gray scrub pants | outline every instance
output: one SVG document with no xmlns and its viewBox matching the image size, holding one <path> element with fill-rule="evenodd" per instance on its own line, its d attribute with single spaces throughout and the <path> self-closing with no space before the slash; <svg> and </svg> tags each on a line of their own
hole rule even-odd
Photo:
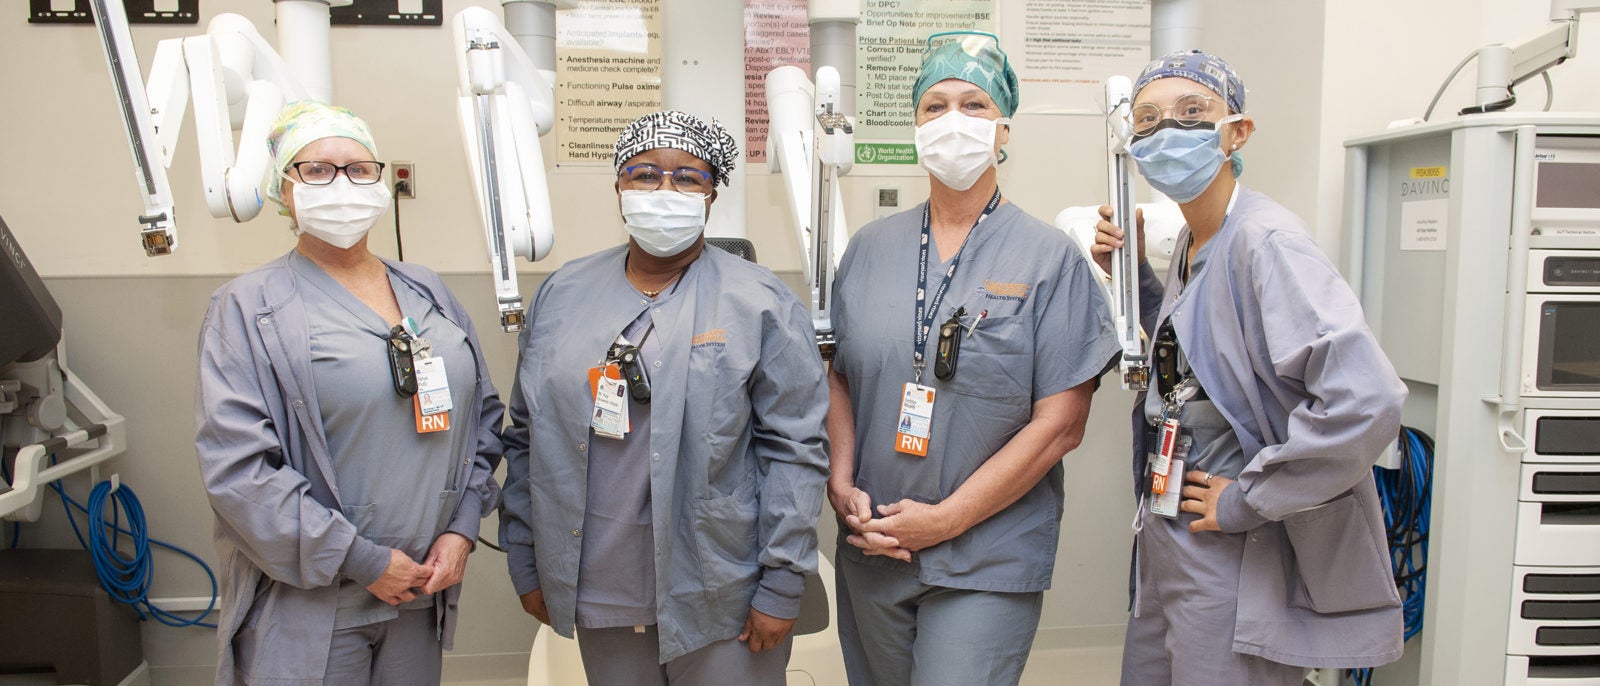
<svg viewBox="0 0 1600 686">
<path fill-rule="evenodd" d="M 325 683 L 345 685 L 402 686 L 441 683 L 442 647 L 438 636 L 437 617 L 435 607 L 414 610 L 402 610 L 395 619 L 334 631 Z"/>
<path fill-rule="evenodd" d="M 1142 528 L 1136 539 L 1136 571 L 1139 583 L 1138 616 L 1130 617 L 1125 639 L 1121 684 L 1132 686 L 1300 686 L 1308 670 L 1233 651 L 1245 533 L 1189 532 L 1188 525 L 1200 517 L 1186 511 L 1173 520 L 1150 513 L 1146 504 L 1140 511 Z M 1199 469 L 1235 480 L 1249 461 L 1226 419 L 1211 401 L 1192 401 L 1183 406 L 1182 423 L 1192 441 L 1187 469 Z M 1153 393 L 1144 409 L 1148 418 L 1160 411 Z"/>
<path fill-rule="evenodd" d="M 724 686 L 737 684 L 743 686 L 783 686 L 793 645 L 792 634 L 776 647 L 753 654 L 745 643 L 732 639 L 717 641 L 665 663 L 660 663 L 659 638 L 656 625 L 649 625 L 641 633 L 630 627 L 591 629 L 577 628 L 577 639 L 589 686 Z"/>
<path fill-rule="evenodd" d="M 853 686 L 1000 686 L 1018 684 L 1033 642 L 1041 614 L 1043 592 L 1013 593 L 978 591 L 925 585 L 911 574 L 861 564 L 844 555 L 838 555 L 837 580 L 839 634 L 849 683 Z"/>
<path fill-rule="evenodd" d="M 1143 511 L 1143 527 L 1136 540 L 1141 612 L 1129 619 L 1123 654 L 1121 684 L 1127 686 L 1300 686 L 1308 670 L 1233 651 L 1240 572 L 1246 533 L 1188 532 L 1188 524 L 1199 516 L 1185 512 L 1175 519 L 1169 519 Z"/>
</svg>

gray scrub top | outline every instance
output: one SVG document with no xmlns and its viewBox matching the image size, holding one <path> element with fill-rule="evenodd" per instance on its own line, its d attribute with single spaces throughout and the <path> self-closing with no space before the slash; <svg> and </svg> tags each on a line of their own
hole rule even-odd
<svg viewBox="0 0 1600 686">
<path fill-rule="evenodd" d="M 423 434 L 417 433 L 412 400 L 395 393 L 385 346 L 389 328 L 382 318 L 314 263 L 295 252 L 288 260 L 306 304 L 313 382 L 346 517 L 356 526 L 359 534 L 380 545 L 398 549 L 420 563 L 446 524 L 442 506 L 453 486 L 447 483 L 452 473 L 450 455 L 461 453 L 469 437 L 458 413 L 470 410 L 476 383 L 475 361 L 463 331 L 446 319 L 428 299 L 391 272 L 388 278 L 402 313 L 416 320 L 421 336 L 432 345 L 433 355 L 444 360 L 452 398 L 452 430 Z M 340 583 L 335 629 L 355 627 L 395 618 L 400 610 L 431 607 L 435 600 L 428 594 L 396 607 L 377 599 L 359 582 L 345 577 Z"/>
<path fill-rule="evenodd" d="M 1185 401 L 1179 416 L 1180 440 L 1189 443 L 1184 449 L 1185 471 L 1198 469 L 1229 479 L 1237 479 L 1249 460 L 1227 420 L 1210 399 Z M 1160 424 L 1164 401 L 1156 392 L 1145 393 L 1143 409 L 1148 427 L 1153 431 Z M 1190 268 L 1191 280 L 1203 270 L 1212 244 L 1208 243 L 1199 250 Z M 1146 445 L 1155 445 L 1155 441 L 1147 441 Z M 1198 380 L 1190 382 L 1198 386 Z M 1181 293 L 1181 284 L 1176 290 Z"/>
<path fill-rule="evenodd" d="M 964 305 L 970 323 L 979 313 L 987 313 L 961 342 L 956 375 L 948 381 L 936 379 L 930 362 L 921 382 L 937 389 L 928 456 L 916 457 L 893 450 L 904 384 L 913 381 L 913 332 L 922 206 L 873 222 L 853 237 L 838 270 L 833 320 L 839 341 L 833 367 L 848 380 L 856 437 L 855 485 L 870 494 L 874 506 L 906 499 L 936 504 L 951 494 L 1030 420 L 1034 402 L 1094 379 L 1117 351 L 1104 294 L 1081 251 L 1061 232 L 1007 202 L 972 231 L 934 321 L 936 326 Z M 1063 500 L 1063 465 L 1057 464 L 1018 501 L 954 539 L 916 553 L 910 565 L 883 557 L 866 557 L 840 537 L 840 552 L 866 565 L 910 571 L 928 585 L 1007 592 L 1034 592 L 1050 587 Z M 944 270 L 930 268 L 930 297 Z M 937 336 L 930 336 L 924 355 L 931 361 Z"/>
<path fill-rule="evenodd" d="M 625 438 L 618 440 L 591 434 L 587 476 L 587 495 L 577 591 L 576 625 L 588 629 L 656 624 L 656 584 L 650 486 L 650 405 L 629 398 L 630 429 Z M 621 333 L 640 348 L 640 360 L 647 369 L 659 356 L 659 341 L 648 312 L 643 312 Z"/>
</svg>

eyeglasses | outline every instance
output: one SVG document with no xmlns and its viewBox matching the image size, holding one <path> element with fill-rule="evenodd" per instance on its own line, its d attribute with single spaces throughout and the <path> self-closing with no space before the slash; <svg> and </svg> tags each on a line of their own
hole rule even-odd
<svg viewBox="0 0 1600 686">
<path fill-rule="evenodd" d="M 1153 132 L 1162 120 L 1163 114 L 1170 113 L 1174 121 L 1183 128 L 1193 128 L 1205 122 L 1219 102 L 1216 98 L 1197 93 L 1189 93 L 1178 98 L 1174 104 L 1168 107 L 1161 107 L 1151 103 L 1137 105 L 1131 110 L 1133 133 L 1137 136 L 1142 136 Z"/>
<path fill-rule="evenodd" d="M 661 188 L 665 179 L 670 176 L 673 190 L 682 193 L 709 193 L 713 187 L 713 177 L 705 171 L 688 167 L 681 167 L 670 172 L 651 164 L 639 164 L 625 167 L 619 175 L 622 190 L 653 191 Z"/>
<path fill-rule="evenodd" d="M 946 31 L 930 35 L 923 53 L 923 69 L 928 68 L 928 61 L 944 46 L 953 42 L 960 43 L 962 51 L 982 65 L 997 74 L 1003 73 L 1008 65 L 1008 56 L 999 46 L 998 38 L 992 33 L 977 31 Z"/>
<path fill-rule="evenodd" d="M 380 182 L 385 164 L 377 161 L 355 161 L 341 166 L 325 161 L 303 161 L 292 164 L 301 182 L 310 185 L 327 185 L 334 181 L 341 170 L 353 185 L 370 185 Z"/>
</svg>

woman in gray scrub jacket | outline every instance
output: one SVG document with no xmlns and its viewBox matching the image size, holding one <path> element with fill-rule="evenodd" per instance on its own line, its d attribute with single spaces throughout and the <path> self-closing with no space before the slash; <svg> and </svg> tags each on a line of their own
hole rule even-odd
<svg viewBox="0 0 1600 686">
<path fill-rule="evenodd" d="M 1002 200 L 994 164 L 1017 105 L 1017 79 L 990 35 L 958 34 L 932 38 L 913 94 L 919 162 L 931 173 L 928 203 L 867 225 L 852 238 L 838 271 L 833 319 L 838 334 L 828 427 L 833 448 L 829 498 L 842 523 L 837 559 L 840 631 L 849 679 L 852 685 L 1016 684 L 1030 650 L 1055 562 L 1063 499 L 1063 456 L 1080 444 L 1095 378 L 1115 353 L 1106 302 L 1086 257 L 1066 235 Z"/>
<path fill-rule="evenodd" d="M 1146 262 L 1140 262 L 1144 326 L 1154 342 L 1155 378 L 1135 409 L 1134 470 L 1139 501 L 1134 562 L 1134 599 L 1124 648 L 1122 683 L 1127 686 L 1235 686 L 1241 684 L 1299 686 L 1308 668 L 1377 666 L 1400 657 L 1402 618 L 1371 468 L 1385 445 L 1396 438 L 1405 388 L 1371 335 L 1355 296 L 1297 217 L 1270 199 L 1236 183 L 1243 164 L 1237 153 L 1250 139 L 1255 122 L 1244 114 L 1245 90 L 1237 74 L 1220 58 L 1196 51 L 1172 53 L 1148 65 L 1135 84 L 1133 159 L 1152 187 L 1177 201 L 1186 221 L 1164 288 Z M 1109 222 L 1101 222 L 1093 251 L 1105 265 L 1122 234 Z"/>
<path fill-rule="evenodd" d="M 739 156 L 733 137 L 721 126 L 675 110 L 646 115 L 622 130 L 613 153 L 620 208 L 629 242 L 568 263 L 544 281 L 529 308 L 506 434 L 507 482 L 499 521 L 513 584 L 526 611 L 567 637 L 575 632 L 590 686 L 783 684 L 805 576 L 817 573 L 816 529 L 826 474 L 826 385 L 809 315 L 791 291 L 768 270 L 705 244 L 703 233 L 709 207 Z"/>
<path fill-rule="evenodd" d="M 491 474 L 500 454 L 499 429 L 504 412 L 489 378 L 471 321 L 436 274 L 415 264 L 386 261 L 368 251 L 366 233 L 391 202 L 367 125 L 345 109 L 303 100 L 286 106 L 267 141 L 274 160 L 270 197 L 281 204 L 299 239 L 290 253 L 229 282 L 213 295 L 201 334 L 197 408 L 197 448 L 205 487 L 215 514 L 215 537 L 223 583 L 217 683 L 285 685 L 436 684 L 440 680 L 441 651 L 451 645 L 462 574 L 483 517 L 499 497 Z"/>
</svg>

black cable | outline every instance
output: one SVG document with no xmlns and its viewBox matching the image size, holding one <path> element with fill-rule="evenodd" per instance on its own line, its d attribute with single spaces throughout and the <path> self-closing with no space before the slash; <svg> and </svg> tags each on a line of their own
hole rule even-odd
<svg viewBox="0 0 1600 686">
<path fill-rule="evenodd" d="M 409 183 L 404 180 L 397 180 L 393 187 L 395 198 L 394 209 L 395 229 L 395 233 L 397 252 L 397 260 L 402 262 L 404 261 L 403 242 L 401 231 L 401 201 L 400 194 L 403 192 L 409 192 Z"/>
<path fill-rule="evenodd" d="M 1507 109 L 1516 104 L 1517 100 L 1513 87 L 1507 87 L 1508 97 L 1498 101 L 1486 104 L 1466 107 L 1458 111 L 1458 115 L 1463 115 L 1479 114 L 1502 111 Z"/>
<path fill-rule="evenodd" d="M 489 548 L 498 552 L 505 553 L 504 549 L 480 535 L 477 540 L 480 543 Z"/>
</svg>

